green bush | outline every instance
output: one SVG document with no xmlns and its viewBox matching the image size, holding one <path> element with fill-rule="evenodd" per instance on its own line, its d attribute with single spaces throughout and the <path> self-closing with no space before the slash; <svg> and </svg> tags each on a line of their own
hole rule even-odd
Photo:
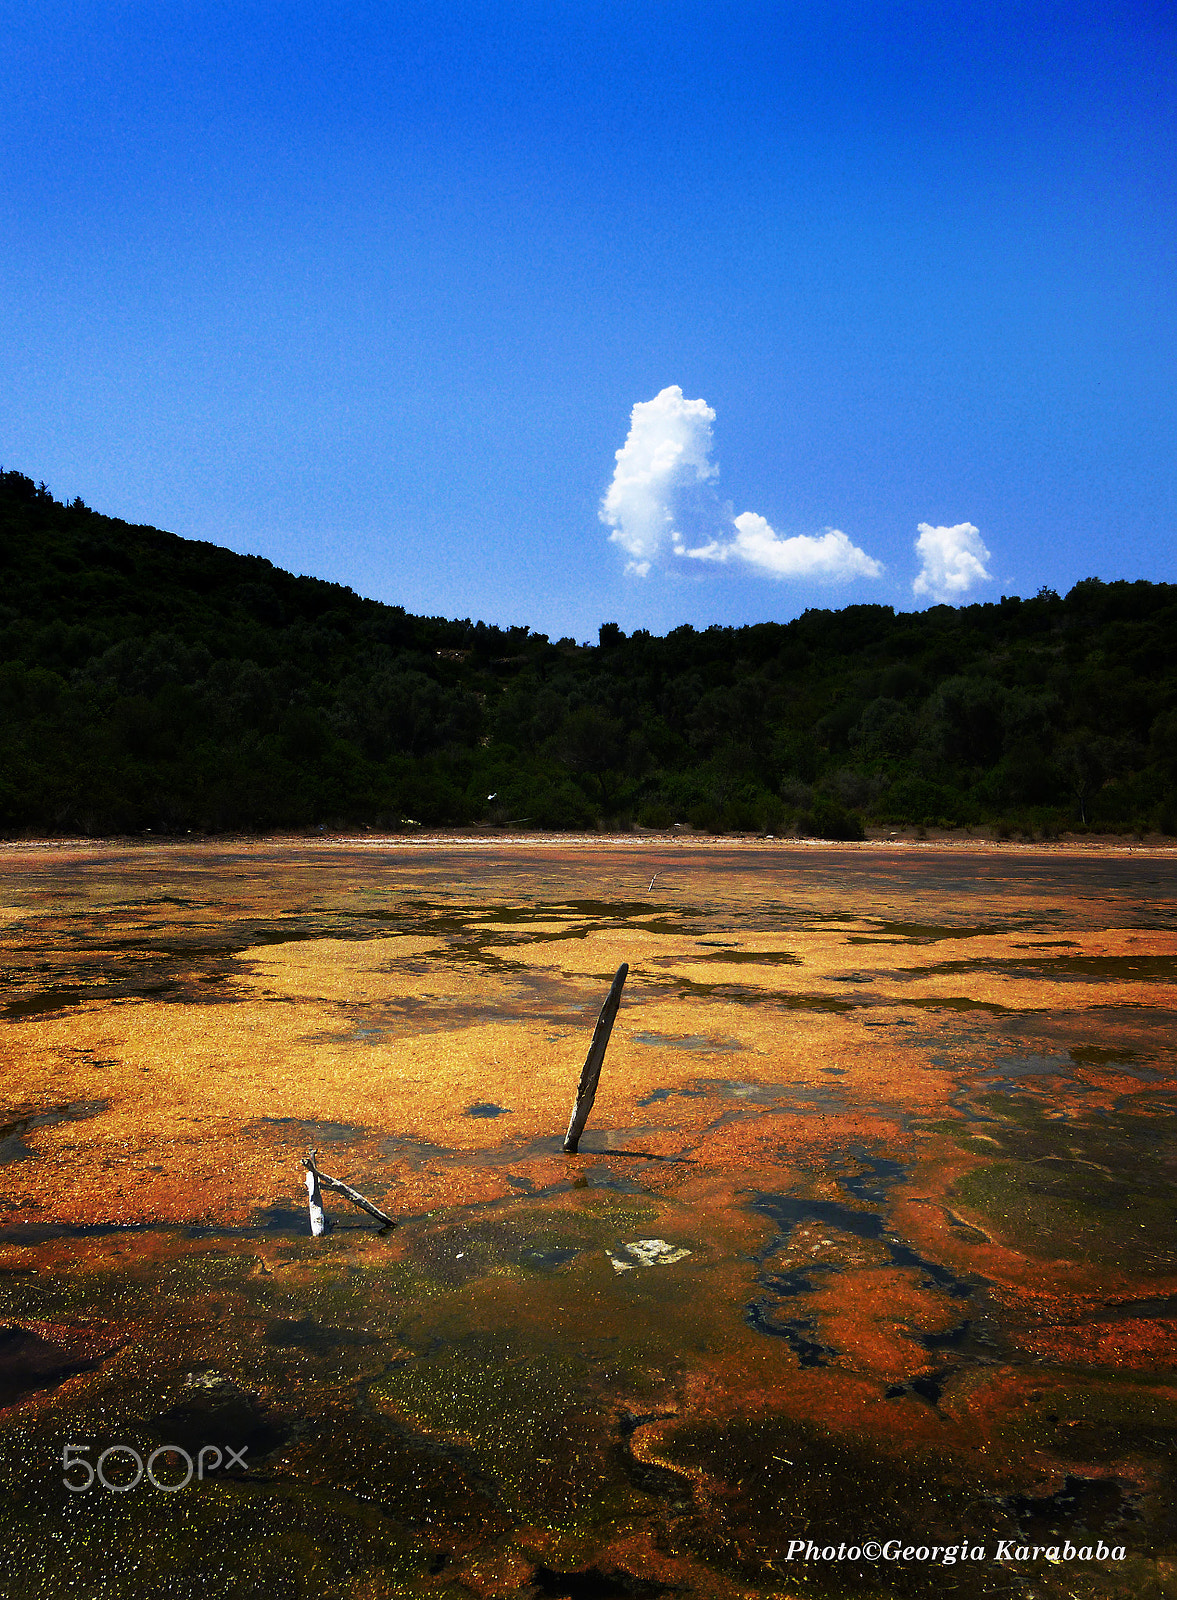
<svg viewBox="0 0 1177 1600">
<path fill-rule="evenodd" d="M 669 808 L 663 802 L 649 802 L 640 808 L 638 814 L 638 822 L 643 826 L 648 828 L 663 829 L 670 828 L 675 820 Z"/>
<path fill-rule="evenodd" d="M 757 811 L 753 803 L 746 800 L 729 801 L 721 813 L 721 823 L 723 831 L 748 833 L 758 831 L 760 826 Z"/>
<path fill-rule="evenodd" d="M 723 831 L 722 815 L 719 808 L 710 802 L 705 802 L 689 808 L 688 820 L 694 828 L 706 832 L 719 833 Z"/>
<path fill-rule="evenodd" d="M 798 817 L 797 824 L 799 833 L 806 836 L 829 840 L 849 841 L 865 839 L 865 832 L 861 818 L 856 813 L 848 811 L 833 800 L 825 796 L 818 796 L 814 801 L 811 811 Z"/>
</svg>

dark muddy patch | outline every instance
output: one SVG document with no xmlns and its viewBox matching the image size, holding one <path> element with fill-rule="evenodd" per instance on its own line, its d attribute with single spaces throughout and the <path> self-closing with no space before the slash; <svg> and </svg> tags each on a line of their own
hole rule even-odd
<svg viewBox="0 0 1177 1600">
<path fill-rule="evenodd" d="M 259 1119 L 255 1126 L 277 1128 L 298 1135 L 298 1143 L 309 1145 L 354 1142 L 364 1137 L 366 1131 L 358 1126 L 340 1122 L 269 1117 Z"/>
<path fill-rule="evenodd" d="M 942 941 L 994 935 L 1008 930 L 996 924 L 954 926 L 948 925 L 899 922 L 883 922 L 878 924 L 875 933 L 849 935 L 846 942 L 853 945 L 876 944 L 927 944 Z"/>
<path fill-rule="evenodd" d="M 948 1348 L 959 1349 L 964 1346 L 969 1336 L 971 1328 L 971 1321 L 967 1319 L 955 1327 L 938 1332 L 924 1334 L 920 1340 L 926 1349 L 932 1350 Z"/>
<path fill-rule="evenodd" d="M 313 1354 L 330 1355 L 346 1348 L 373 1345 L 381 1342 L 378 1336 L 359 1330 L 322 1325 L 309 1315 L 300 1319 L 271 1319 L 267 1324 L 264 1336 L 266 1344 L 279 1348 L 292 1348 L 305 1350 Z"/>
<path fill-rule="evenodd" d="M 595 1566 L 575 1571 L 560 1571 L 541 1564 L 535 1568 L 531 1578 L 534 1594 L 548 1600 L 606 1600 L 653 1600 L 664 1595 L 682 1592 L 677 1586 L 669 1586 L 653 1580 L 640 1578 L 620 1568 L 601 1569 Z"/>
<path fill-rule="evenodd" d="M 1018 1494 L 1005 1499 L 1004 1506 L 1017 1520 L 1020 1529 L 1027 1539 L 1044 1538 L 1058 1533 L 1074 1539 L 1079 1529 L 1098 1535 L 1122 1526 L 1126 1522 L 1138 1520 L 1139 1514 L 1133 1502 L 1114 1479 L 1067 1475 L 1061 1488 L 1052 1495 L 1039 1497 Z"/>
<path fill-rule="evenodd" d="M 693 1486 L 689 1477 L 659 1464 L 644 1461 L 633 1450 L 632 1439 L 638 1429 L 653 1422 L 669 1420 L 678 1414 L 673 1412 L 634 1413 L 623 1409 L 617 1417 L 618 1444 L 617 1457 L 627 1480 L 640 1491 L 668 1502 L 671 1509 L 680 1512 L 689 1510 L 694 1500 Z"/>
<path fill-rule="evenodd" d="M 770 1006 L 784 1010 L 803 1010 L 838 1014 L 856 1010 L 856 1004 L 839 996 L 816 993 L 795 993 L 769 990 L 753 985 L 746 986 L 727 983 L 706 984 L 677 975 L 670 975 L 665 978 L 650 977 L 643 987 L 655 996 L 671 991 L 687 996 L 723 1000 L 742 1005 Z M 602 975 L 603 981 L 608 981 L 609 975 Z"/>
<path fill-rule="evenodd" d="M 816 1326 L 816 1319 L 801 1317 L 784 1320 L 774 1317 L 771 1303 L 764 1300 L 749 1303 L 745 1311 L 745 1319 L 750 1326 L 765 1334 L 785 1339 L 797 1357 L 800 1366 L 810 1368 L 827 1366 L 837 1359 L 840 1352 L 811 1338 Z"/>
<path fill-rule="evenodd" d="M 79 1359 L 57 1344 L 30 1330 L 17 1326 L 0 1326 L 0 1409 L 14 1405 L 37 1391 L 55 1388 L 70 1377 L 95 1368 L 99 1365 L 98 1359 Z"/>
<path fill-rule="evenodd" d="M 976 1000 L 968 997 L 956 996 L 954 997 L 939 997 L 905 998 L 903 1005 L 933 1012 L 941 1010 L 952 1012 L 984 1011 L 997 1015 L 1017 1015 L 1017 1008 L 1008 1007 L 995 1002 Z"/>
<path fill-rule="evenodd" d="M 556 1270 L 583 1253 L 582 1247 L 555 1247 L 545 1248 L 534 1246 L 528 1246 L 521 1250 L 516 1258 L 519 1265 L 538 1271 L 547 1272 Z"/>
<path fill-rule="evenodd" d="M 723 964 L 774 965 L 803 965 L 801 958 L 790 952 L 776 951 L 754 952 L 734 948 L 711 951 L 704 953 L 696 951 L 684 956 L 669 956 L 657 959 L 658 964 L 673 964 L 684 960 L 692 962 L 710 962 Z"/>
<path fill-rule="evenodd" d="M 1077 941 L 1066 939 L 1053 939 L 1049 940 L 1033 940 L 1020 944 L 1015 944 L 1011 947 L 1017 949 L 1072 948 L 1078 948 Z"/>
<path fill-rule="evenodd" d="M 1177 1295 L 1152 1297 L 1140 1297 L 1103 1300 L 1103 1308 L 1116 1310 L 1124 1320 L 1136 1317 L 1151 1319 L 1156 1318 L 1177 1318 Z"/>
<path fill-rule="evenodd" d="M 1068 1053 L 1073 1061 L 1096 1065 L 1121 1064 L 1135 1061 L 1138 1057 L 1138 1050 L 1125 1047 L 1107 1047 L 1086 1045 L 1069 1047 Z"/>
<path fill-rule="evenodd" d="M 165 1442 L 178 1445 L 195 1457 L 202 1446 L 212 1443 L 247 1455 L 245 1468 L 228 1466 L 229 1475 L 238 1476 L 285 1444 L 295 1435 L 295 1425 L 258 1397 L 239 1388 L 232 1380 L 211 1372 L 191 1375 L 182 1400 L 150 1420 L 152 1428 Z"/>
<path fill-rule="evenodd" d="M 68 1121 L 84 1120 L 103 1113 L 110 1102 L 103 1100 L 79 1102 L 29 1113 L 14 1117 L 0 1125 L 0 1165 L 36 1157 L 37 1151 L 24 1143 L 24 1138 L 32 1130 L 56 1125 Z"/>
<path fill-rule="evenodd" d="M 1177 957 L 1170 955 L 1105 955 L 1101 956 L 1060 956 L 1037 960 L 1030 958 L 1017 959 L 981 958 L 946 962 L 902 969 L 905 976 L 926 976 L 972 972 L 989 972 L 1014 976 L 1026 974 L 1062 981 L 1101 980 L 1120 984 L 1128 982 L 1177 982 Z"/>
<path fill-rule="evenodd" d="M 85 990 L 63 986 L 51 986 L 34 993 L 23 995 L 6 1003 L 2 1012 L 4 1018 L 14 1020 L 56 1012 L 78 1004 L 88 996 Z"/>
<path fill-rule="evenodd" d="M 949 1368 L 936 1372 L 918 1375 L 900 1384 L 890 1385 L 885 1392 L 885 1398 L 889 1400 L 901 1398 L 910 1395 L 936 1408 L 942 1396 L 945 1381 L 953 1370 Z"/>
<path fill-rule="evenodd" d="M 639 1032 L 631 1035 L 631 1042 L 642 1045 L 711 1054 L 745 1051 L 748 1047 L 738 1040 L 696 1034 L 688 1035 L 670 1035 L 653 1032 Z"/>
</svg>

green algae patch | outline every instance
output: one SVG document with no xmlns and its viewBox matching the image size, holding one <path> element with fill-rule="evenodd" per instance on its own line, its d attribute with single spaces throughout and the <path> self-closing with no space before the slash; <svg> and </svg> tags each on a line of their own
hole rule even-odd
<svg viewBox="0 0 1177 1600">
<path fill-rule="evenodd" d="M 624 1485 L 609 1473 L 608 1452 L 612 1430 L 608 1404 L 599 1391 L 599 1372 L 591 1360 L 552 1350 L 538 1355 L 527 1339 L 514 1342 L 507 1331 L 497 1337 L 475 1336 L 432 1356 L 405 1361 L 368 1388 L 369 1403 L 383 1416 L 463 1459 L 484 1490 L 513 1520 L 522 1516 L 565 1531 L 597 1528 L 628 1510 Z"/>
<path fill-rule="evenodd" d="M 928 1011 L 943 1010 L 953 1012 L 961 1012 L 982 1011 L 997 1015 L 1013 1015 L 1018 1013 L 1018 1008 L 1008 1007 L 997 1002 L 977 1000 L 969 997 L 954 996 L 952 997 L 930 997 L 904 998 L 900 1003 L 905 1007 L 913 1007 Z"/>
<path fill-rule="evenodd" d="M 45 1600 L 45 1596 L 101 1594 L 103 1600 L 140 1600 L 152 1594 L 192 1597 L 266 1596 L 266 1600 L 319 1600 L 320 1596 L 415 1595 L 445 1591 L 419 1587 L 432 1553 L 426 1543 L 361 1502 L 336 1493 L 308 1493 L 295 1486 L 205 1481 L 177 1493 L 159 1492 L 147 1483 L 127 1492 L 111 1492 L 98 1484 L 84 1493 L 71 1493 L 62 1484 L 61 1441 L 38 1438 L 6 1444 L 5 1463 L 13 1478 L 4 1492 L 5 1592 L 7 1600 Z"/>
<path fill-rule="evenodd" d="M 956 1472 L 939 1452 L 911 1448 L 897 1415 L 893 1449 L 885 1453 L 812 1424 L 771 1414 L 727 1419 L 688 1419 L 665 1424 L 644 1451 L 697 1487 L 695 1503 L 680 1532 L 717 1568 L 738 1581 L 789 1586 L 769 1591 L 828 1597 L 938 1596 L 944 1592 L 946 1569 L 925 1563 L 873 1563 L 865 1560 L 805 1564 L 788 1556 L 795 1538 L 836 1549 L 874 1538 L 925 1546 L 991 1541 L 994 1531 L 1016 1532 L 1016 1523 L 998 1514 L 986 1485 Z M 1023 1593 L 1020 1582 L 992 1563 L 972 1573 L 966 1565 L 949 1569 L 960 1593 L 1010 1596 Z"/>
<path fill-rule="evenodd" d="M 1002 1240 L 1029 1255 L 1057 1262 L 1075 1261 L 1151 1274 L 1167 1274 L 1177 1268 L 1177 1199 L 1136 1188 L 1131 1181 L 1059 1159 L 1048 1167 L 1040 1163 L 997 1160 L 958 1179 L 951 1192 L 952 1202 L 968 1212 L 976 1212 Z"/>
<path fill-rule="evenodd" d="M 884 922 L 877 925 L 877 931 L 866 934 L 852 934 L 847 937 L 846 943 L 852 945 L 885 944 L 909 945 L 988 936 L 1010 931 L 995 924 L 963 926 L 898 922 Z"/>
<path fill-rule="evenodd" d="M 1074 1062 L 1095 1065 L 1104 1065 L 1135 1062 L 1140 1054 L 1136 1049 L 1125 1047 L 1108 1047 L 1089 1045 L 1069 1047 L 1068 1052 Z"/>
<path fill-rule="evenodd" d="M 1155 1276 L 1177 1270 L 1177 1197 L 1174 1192 L 1173 1152 L 1159 1134 L 1171 1115 L 1171 1107 L 1105 1109 L 1064 1083 L 1072 1114 L 1061 1120 L 1055 1113 L 1057 1091 L 986 1094 L 976 1100 L 989 1119 L 969 1131 L 995 1149 L 997 1158 L 959 1178 L 950 1193 L 953 1203 L 981 1218 L 1005 1242 L 1033 1257 L 1063 1262 L 1072 1261 Z"/>
<path fill-rule="evenodd" d="M 986 972 L 1016 976 L 1030 974 L 1064 980 L 1095 980 L 1118 983 L 1133 982 L 1177 983 L 1177 957 L 1167 954 L 1104 954 L 1106 955 L 1025 957 L 1012 959 L 985 957 L 942 962 L 902 969 L 904 974 L 911 977 Z"/>
<path fill-rule="evenodd" d="M 1149 1462 L 1149 1473 L 1166 1473 L 1177 1451 L 1177 1392 L 1148 1376 L 1087 1374 L 1081 1382 L 1074 1373 L 1057 1374 L 1047 1371 L 1035 1374 L 1035 1383 L 993 1412 L 994 1434 L 1005 1450 L 1031 1457 L 1035 1451 L 1080 1457 L 1092 1467 L 1106 1469 L 1120 1465 L 1135 1466 L 1135 1476 L 1140 1476 L 1140 1463 Z"/>
</svg>

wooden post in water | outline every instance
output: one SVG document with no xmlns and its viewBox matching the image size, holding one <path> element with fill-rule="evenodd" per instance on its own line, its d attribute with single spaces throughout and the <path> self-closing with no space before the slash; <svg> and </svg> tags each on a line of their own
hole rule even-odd
<svg viewBox="0 0 1177 1600">
<path fill-rule="evenodd" d="M 577 1153 L 579 1141 L 594 1101 L 606 1050 L 619 1005 L 623 986 L 629 969 L 624 962 L 618 969 L 598 1018 L 588 1053 L 580 1078 L 571 1117 L 563 1147 L 565 1153 Z"/>
</svg>

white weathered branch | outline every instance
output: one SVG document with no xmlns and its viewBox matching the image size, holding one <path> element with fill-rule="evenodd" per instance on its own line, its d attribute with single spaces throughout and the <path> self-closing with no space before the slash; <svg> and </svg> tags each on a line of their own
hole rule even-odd
<svg viewBox="0 0 1177 1600">
<path fill-rule="evenodd" d="M 313 1162 L 313 1154 L 312 1159 L 303 1163 L 306 1168 L 306 1182 L 311 1232 L 316 1238 L 325 1232 L 326 1222 L 319 1186 L 319 1176 Z"/>
<path fill-rule="evenodd" d="M 325 1221 L 319 1189 L 320 1184 L 342 1195 L 351 1203 L 374 1217 L 384 1226 L 395 1227 L 396 1221 L 378 1208 L 352 1187 L 318 1169 L 316 1163 L 317 1151 L 312 1150 L 303 1163 L 307 1171 L 307 1186 L 310 1199 L 312 1234 L 317 1236 L 324 1231 Z M 316 1226 L 316 1209 L 317 1209 L 320 1223 Z"/>
</svg>

